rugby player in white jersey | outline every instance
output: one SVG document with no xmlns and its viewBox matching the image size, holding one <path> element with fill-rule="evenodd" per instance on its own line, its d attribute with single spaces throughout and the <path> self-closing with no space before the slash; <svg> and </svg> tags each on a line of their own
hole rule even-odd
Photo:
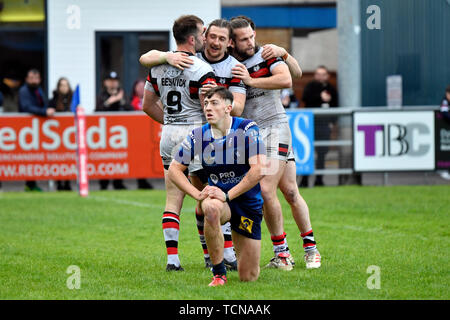
<svg viewBox="0 0 450 320">
<path fill-rule="evenodd" d="M 246 87 L 242 81 L 232 75 L 232 69 L 239 63 L 235 58 L 228 54 L 227 49 L 230 43 L 230 34 L 231 30 L 229 21 L 222 19 L 216 19 L 209 24 L 205 34 L 205 47 L 203 51 L 197 52 L 197 57 L 210 64 L 214 71 L 217 85 L 228 88 L 233 95 L 233 103 L 232 116 L 239 116 L 242 112 L 245 104 L 246 92 Z M 183 52 L 163 52 L 156 50 L 152 50 L 141 56 L 140 63 L 146 67 L 152 67 L 163 63 L 167 63 L 181 70 L 190 67 L 193 61 L 189 55 Z M 225 264 L 228 270 L 237 270 L 236 258 L 231 237 L 231 230 L 230 223 L 228 222 L 221 227 L 225 238 L 224 245 L 224 258 Z M 197 207 L 196 214 L 197 226 L 201 243 L 204 251 L 205 265 L 210 268 L 211 264 L 203 230 L 204 224 L 204 217 L 202 212 Z M 191 172 L 191 181 L 197 188 L 201 189 L 203 183 L 208 182 L 202 176 L 196 178 L 196 172 Z M 209 88 L 215 85 L 204 86 Z"/>
<path fill-rule="evenodd" d="M 300 230 L 305 252 L 306 268 L 319 268 L 321 263 L 321 258 L 316 246 L 311 226 L 307 204 L 299 193 L 295 178 L 295 161 L 287 161 L 294 160 L 291 143 L 291 135 L 284 109 L 281 104 L 278 89 L 292 87 L 291 79 L 283 60 L 288 66 L 291 74 L 295 77 L 301 77 L 301 70 L 296 60 L 283 49 L 276 46 L 270 45 L 260 48 L 256 47 L 254 25 L 251 20 L 245 17 L 239 17 L 231 20 L 232 28 L 232 49 L 233 55 L 246 66 L 238 65 L 234 70 L 234 75 L 243 80 L 245 84 L 254 88 L 247 91 L 247 99 L 243 116 L 255 120 L 261 128 L 261 134 L 268 149 L 267 157 L 271 159 L 271 165 L 277 169 L 276 174 L 266 176 L 261 182 L 263 198 L 265 203 L 264 216 L 272 239 L 275 256 L 267 266 L 287 270 L 292 270 L 294 262 L 287 245 L 283 224 L 283 218 L 280 205 L 275 192 L 278 184 L 291 208 L 293 216 Z"/>
<path fill-rule="evenodd" d="M 167 172 L 173 157 L 186 135 L 196 127 L 201 126 L 205 121 L 201 103 L 202 97 L 201 89 L 210 85 L 215 85 L 214 73 L 210 65 L 195 56 L 196 52 L 202 50 L 204 45 L 204 25 L 201 19 L 193 15 L 183 15 L 175 21 L 173 27 L 173 35 L 177 44 L 177 51 L 183 51 L 192 58 L 193 64 L 182 71 L 168 64 L 159 65 L 150 68 L 145 88 L 143 104 L 144 111 L 153 119 L 163 124 L 160 146 L 160 153 L 163 162 L 166 192 L 166 203 L 162 221 L 163 232 L 167 251 L 167 271 L 183 271 L 178 254 L 178 248 L 180 213 L 185 193 L 181 191 L 168 179 Z M 189 166 L 189 172 L 197 171 L 202 169 L 201 164 L 195 162 Z"/>
</svg>

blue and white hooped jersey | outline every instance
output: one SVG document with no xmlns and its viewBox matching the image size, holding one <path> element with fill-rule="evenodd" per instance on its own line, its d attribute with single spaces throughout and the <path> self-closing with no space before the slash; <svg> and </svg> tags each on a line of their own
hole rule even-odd
<svg viewBox="0 0 450 320">
<path fill-rule="evenodd" d="M 254 121 L 237 117 L 232 117 L 232 122 L 228 133 L 226 136 L 215 139 L 212 132 L 211 127 L 208 123 L 200 127 L 193 130 L 186 138 L 181 145 L 179 150 L 175 157 L 176 161 L 187 166 L 195 158 L 200 160 L 207 175 L 209 185 L 216 186 L 225 192 L 227 192 L 241 181 L 250 169 L 249 159 L 257 155 L 266 153 L 265 145 L 259 135 L 259 129 Z M 260 187 L 259 183 L 251 189 L 237 198 L 236 201 L 244 201 L 250 205 L 262 205 L 262 200 Z"/>
</svg>

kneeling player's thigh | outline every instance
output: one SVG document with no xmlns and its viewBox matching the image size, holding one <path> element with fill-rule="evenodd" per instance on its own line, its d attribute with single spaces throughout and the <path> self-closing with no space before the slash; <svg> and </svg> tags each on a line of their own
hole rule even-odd
<svg viewBox="0 0 450 320">
<path fill-rule="evenodd" d="M 233 244 L 234 244 L 237 256 L 238 271 L 239 275 L 241 281 L 254 281 L 258 278 L 260 269 L 259 265 L 260 261 L 261 240 L 252 239 L 233 231 L 232 234 Z"/>
</svg>

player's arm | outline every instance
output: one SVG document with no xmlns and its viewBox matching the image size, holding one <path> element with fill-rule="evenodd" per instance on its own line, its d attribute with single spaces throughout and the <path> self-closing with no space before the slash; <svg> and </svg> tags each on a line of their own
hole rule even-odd
<svg viewBox="0 0 450 320">
<path fill-rule="evenodd" d="M 173 159 L 168 171 L 168 176 L 171 181 L 182 191 L 189 195 L 196 200 L 200 201 L 206 198 L 206 194 L 204 194 L 190 183 L 184 172 L 188 167 L 185 165 Z"/>
<path fill-rule="evenodd" d="M 193 64 L 193 60 L 189 58 L 189 54 L 182 52 L 165 52 L 157 50 L 152 50 L 140 56 L 139 61 L 141 65 L 148 68 L 159 65 L 167 63 L 181 70 L 183 70 Z"/>
<path fill-rule="evenodd" d="M 263 154 L 259 154 L 254 156 L 249 159 L 250 163 L 250 169 L 241 181 L 235 186 L 228 191 L 228 199 L 232 200 L 238 197 L 248 191 L 256 185 L 264 176 L 263 172 L 264 164 L 266 160 L 266 156 Z M 214 199 L 220 200 L 224 202 L 226 201 L 226 194 L 222 190 L 217 187 L 213 186 L 207 186 L 203 189 L 202 193 Z"/>
<path fill-rule="evenodd" d="M 234 92 L 232 92 L 233 96 L 233 108 L 231 112 L 231 116 L 237 116 L 237 117 L 241 116 L 242 113 L 244 109 L 246 98 L 246 94 Z"/>
<path fill-rule="evenodd" d="M 164 113 L 162 108 L 162 104 L 157 94 L 148 90 L 144 90 L 143 103 L 143 111 L 148 115 L 154 120 L 162 124 L 164 124 Z"/>
<path fill-rule="evenodd" d="M 282 57 L 286 63 L 289 69 L 292 78 L 302 78 L 302 70 L 297 60 L 287 52 L 285 48 L 277 46 L 273 44 L 267 44 L 263 46 L 262 58 L 267 60 L 278 57 Z"/>
<path fill-rule="evenodd" d="M 287 65 L 283 63 L 279 63 L 271 70 L 272 76 L 266 77 L 252 78 L 249 73 L 247 69 L 244 65 L 240 64 L 236 65 L 232 70 L 232 74 L 236 77 L 242 79 L 244 83 L 248 86 L 254 87 L 256 88 L 274 90 L 278 89 L 291 88 L 292 86 L 292 79 Z"/>
<path fill-rule="evenodd" d="M 228 192 L 229 199 L 232 200 L 238 197 L 252 188 L 264 177 L 263 170 L 264 164 L 266 160 L 266 155 L 262 154 L 259 154 L 249 158 L 250 168 L 249 170 L 242 180 Z"/>
</svg>

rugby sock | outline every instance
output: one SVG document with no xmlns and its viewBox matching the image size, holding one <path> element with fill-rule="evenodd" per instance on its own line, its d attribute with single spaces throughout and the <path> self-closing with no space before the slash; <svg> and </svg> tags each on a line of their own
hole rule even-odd
<svg viewBox="0 0 450 320">
<path fill-rule="evenodd" d="M 213 275 L 226 275 L 226 266 L 225 268 L 224 260 L 222 260 L 221 263 L 217 264 L 218 265 L 213 265 L 212 271 L 213 273 Z"/>
<path fill-rule="evenodd" d="M 313 233 L 313 231 L 312 229 L 307 232 L 301 234 L 301 236 L 303 240 L 303 247 L 305 252 L 311 251 L 316 249 L 316 244 Z"/>
<path fill-rule="evenodd" d="M 172 264 L 178 267 L 180 266 L 180 261 L 178 255 L 178 250 L 179 228 L 179 215 L 172 212 L 165 211 L 163 214 L 162 223 L 163 232 L 167 251 L 167 264 Z"/>
<path fill-rule="evenodd" d="M 224 237 L 224 259 L 228 261 L 228 262 L 232 262 L 236 260 L 236 259 L 231 233 L 231 224 L 230 222 L 226 222 L 225 224 L 221 226 Z"/>
<path fill-rule="evenodd" d="M 204 255 L 204 259 L 209 258 L 209 255 L 208 251 L 204 234 L 204 215 L 199 215 L 196 207 L 195 212 L 196 216 L 197 228 L 199 236 L 200 242 L 201 243 Z"/>
<path fill-rule="evenodd" d="M 271 236 L 271 239 L 273 244 L 273 248 L 275 255 L 276 255 L 283 252 L 290 254 L 286 238 L 286 233 L 284 232 L 283 234 L 275 236 Z"/>
</svg>

